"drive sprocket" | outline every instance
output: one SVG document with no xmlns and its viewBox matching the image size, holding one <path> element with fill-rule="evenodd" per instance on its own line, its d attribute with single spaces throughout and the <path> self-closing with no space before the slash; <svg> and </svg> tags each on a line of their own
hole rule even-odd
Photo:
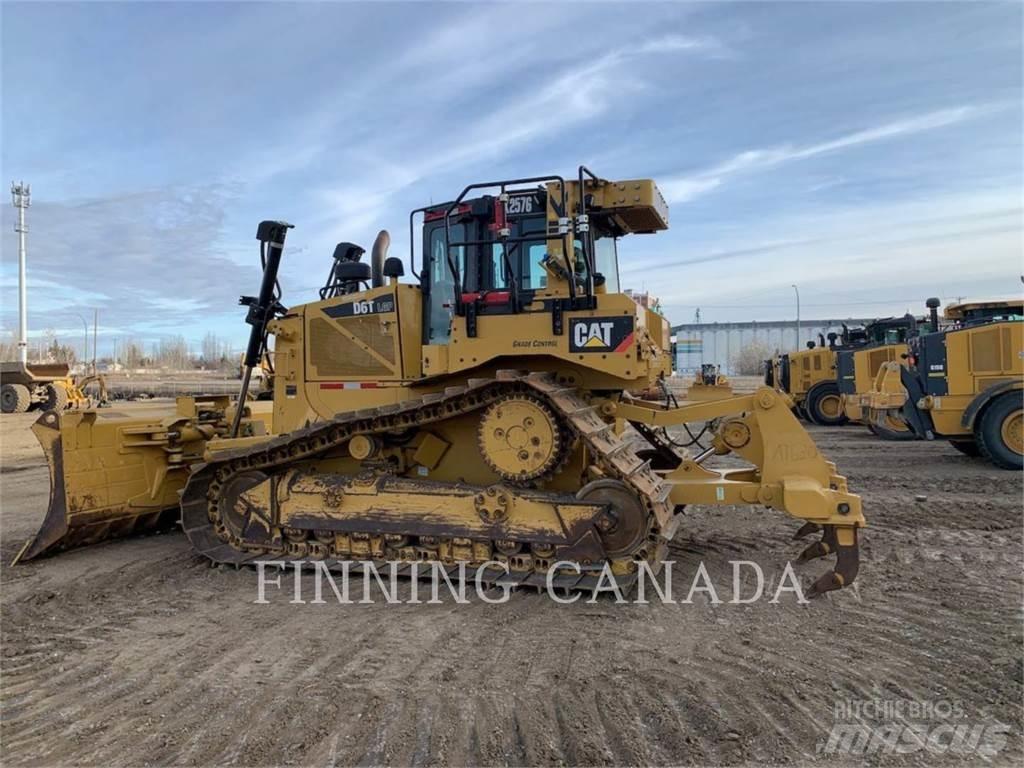
<svg viewBox="0 0 1024 768">
<path fill-rule="evenodd" d="M 529 396 L 516 394 L 506 397 L 488 407 L 481 418 L 478 430 L 478 441 L 482 456 L 487 464 L 501 477 L 512 482 L 522 483 L 542 477 L 557 465 L 564 450 L 565 438 L 562 427 L 550 409 L 539 400 Z"/>
</svg>

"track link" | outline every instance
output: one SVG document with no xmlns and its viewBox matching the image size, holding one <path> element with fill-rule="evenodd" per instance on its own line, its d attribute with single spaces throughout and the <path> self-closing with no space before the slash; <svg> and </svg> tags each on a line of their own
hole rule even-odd
<svg viewBox="0 0 1024 768">
<path fill-rule="evenodd" d="M 243 473 L 260 472 L 272 476 L 298 463 L 322 457 L 344 446 L 352 437 L 423 428 L 485 408 L 512 395 L 528 395 L 544 403 L 556 415 L 567 435 L 585 445 L 589 465 L 601 476 L 625 483 L 647 510 L 647 535 L 631 555 L 611 561 L 621 586 L 634 580 L 638 561 L 647 561 L 656 570 L 679 521 L 669 497 L 671 488 L 615 432 L 578 390 L 560 385 L 552 374 L 499 371 L 495 379 L 471 379 L 468 384 L 398 404 L 347 413 L 250 447 L 218 453 L 209 461 L 195 466 L 182 495 L 182 526 L 197 551 L 216 563 L 240 565 L 289 557 L 325 560 L 329 568 L 345 560 L 406 560 L 391 549 L 384 558 L 379 547 L 366 547 L 361 554 L 337 551 L 314 530 L 288 530 L 274 541 L 244 539 L 231 530 L 224 520 L 225 492 Z M 510 542 L 494 539 L 485 543 L 492 559 L 509 563 L 511 573 L 506 577 L 499 569 L 490 581 L 540 586 L 549 561 L 545 557 L 519 558 L 502 553 Z M 431 536 L 425 541 L 403 542 L 418 553 L 415 561 L 436 560 L 457 571 L 459 562 L 482 563 L 478 557 L 455 557 L 452 548 L 441 550 Z M 559 587 L 567 589 L 591 586 L 603 562 L 580 563 L 580 574 L 574 584 L 571 573 L 559 574 Z M 382 532 L 371 527 L 355 536 L 365 541 L 381 538 Z M 543 544 L 526 540 L 517 543 L 540 550 L 543 556 Z M 403 477 L 402 482 L 432 483 Z"/>
</svg>

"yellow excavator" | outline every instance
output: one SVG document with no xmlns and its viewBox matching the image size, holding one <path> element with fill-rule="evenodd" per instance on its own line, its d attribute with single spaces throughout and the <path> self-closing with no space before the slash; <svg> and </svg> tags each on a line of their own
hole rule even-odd
<svg viewBox="0 0 1024 768">
<path fill-rule="evenodd" d="M 624 236 L 667 229 L 668 208 L 653 180 L 608 181 L 581 167 L 576 178 L 546 176 L 470 184 L 454 200 L 410 212 L 409 283 L 402 260 L 387 255 L 390 236 L 380 233 L 367 264 L 358 245 L 340 242 L 318 301 L 285 308 L 276 286 L 289 223 L 264 221 L 257 230 L 264 270 L 259 296 L 243 298 L 251 330 L 239 400 L 180 398 L 174 408 L 144 412 L 45 413 L 33 427 L 51 466 L 51 499 L 42 528 L 18 559 L 153 527 L 178 518 L 195 549 L 216 563 L 243 564 L 284 557 L 321 559 L 328 562 L 380 560 L 507 565 L 512 583 L 533 583 L 559 560 L 558 586 L 587 590 L 606 566 L 627 586 L 644 563 L 657 570 L 690 505 L 760 505 L 784 511 L 803 523 L 797 535 L 822 534 L 800 554 L 802 560 L 835 554 L 835 566 L 810 585 L 811 596 L 849 585 L 857 574 L 861 502 L 792 415 L 790 398 L 771 389 L 701 403 L 677 404 L 668 392 L 670 329 L 663 317 L 634 303 L 619 287 L 618 244 Z M 274 335 L 274 401 L 247 404 L 248 378 L 266 348 Z M 682 453 L 669 428 L 686 428 L 693 437 Z M 725 455 L 740 458 L 745 465 L 714 466 Z M 632 394 L 654 389 L 665 397 L 649 401 Z"/>
</svg>

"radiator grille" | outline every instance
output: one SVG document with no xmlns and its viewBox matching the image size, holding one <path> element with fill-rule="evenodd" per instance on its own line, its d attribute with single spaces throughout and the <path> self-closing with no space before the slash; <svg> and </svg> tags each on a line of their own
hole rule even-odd
<svg viewBox="0 0 1024 768">
<path fill-rule="evenodd" d="M 868 360 L 869 374 L 872 378 L 877 374 L 883 363 L 888 362 L 890 358 L 890 349 L 871 350 L 868 354 Z"/>
<path fill-rule="evenodd" d="M 988 371 L 995 372 L 1002 370 L 1002 344 L 998 328 L 976 331 L 971 337 L 971 361 L 973 371 L 978 372 Z"/>
<path fill-rule="evenodd" d="M 344 321 L 344 328 L 390 363 L 390 368 L 334 327 L 332 322 L 321 318 L 315 318 L 310 321 L 310 367 L 316 377 L 384 377 L 394 374 L 394 345 L 391 337 L 381 333 L 379 319 L 369 318 L 354 318 Z"/>
</svg>

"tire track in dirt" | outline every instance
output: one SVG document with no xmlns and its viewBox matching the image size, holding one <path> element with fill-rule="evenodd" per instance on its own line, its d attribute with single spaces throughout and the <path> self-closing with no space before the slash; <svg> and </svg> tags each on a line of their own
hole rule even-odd
<svg viewBox="0 0 1024 768">
<path fill-rule="evenodd" d="M 470 605 L 289 605 L 287 585 L 265 606 L 254 605 L 256 573 L 206 568 L 175 536 L 122 542 L 16 569 L 0 564 L 3 649 L 2 736 L 5 765 L 48 764 L 463 764 L 709 764 L 818 763 L 815 746 L 831 728 L 836 701 L 877 697 L 961 700 L 971 723 L 987 717 L 1014 724 L 1016 734 L 998 760 L 1009 764 L 1020 758 L 1021 643 L 1020 476 L 989 469 L 940 444 L 889 444 L 845 436 L 844 431 L 813 428 L 815 438 L 865 500 L 862 570 L 856 587 L 802 607 L 785 598 L 779 605 L 712 606 L 701 596 L 691 606 L 594 604 L 556 605 L 545 597 L 522 592 L 498 607 L 472 597 Z M 732 560 L 755 560 L 772 582 L 804 545 L 789 539 L 798 524 L 781 513 L 740 507 L 690 510 L 671 551 L 676 599 L 683 598 L 701 561 L 726 601 Z M 830 566 L 827 558 L 796 570 L 807 581 Z M 921 765 L 924 754 L 887 758 L 895 765 Z M 40 518 L 45 486 L 34 503 Z"/>
</svg>

